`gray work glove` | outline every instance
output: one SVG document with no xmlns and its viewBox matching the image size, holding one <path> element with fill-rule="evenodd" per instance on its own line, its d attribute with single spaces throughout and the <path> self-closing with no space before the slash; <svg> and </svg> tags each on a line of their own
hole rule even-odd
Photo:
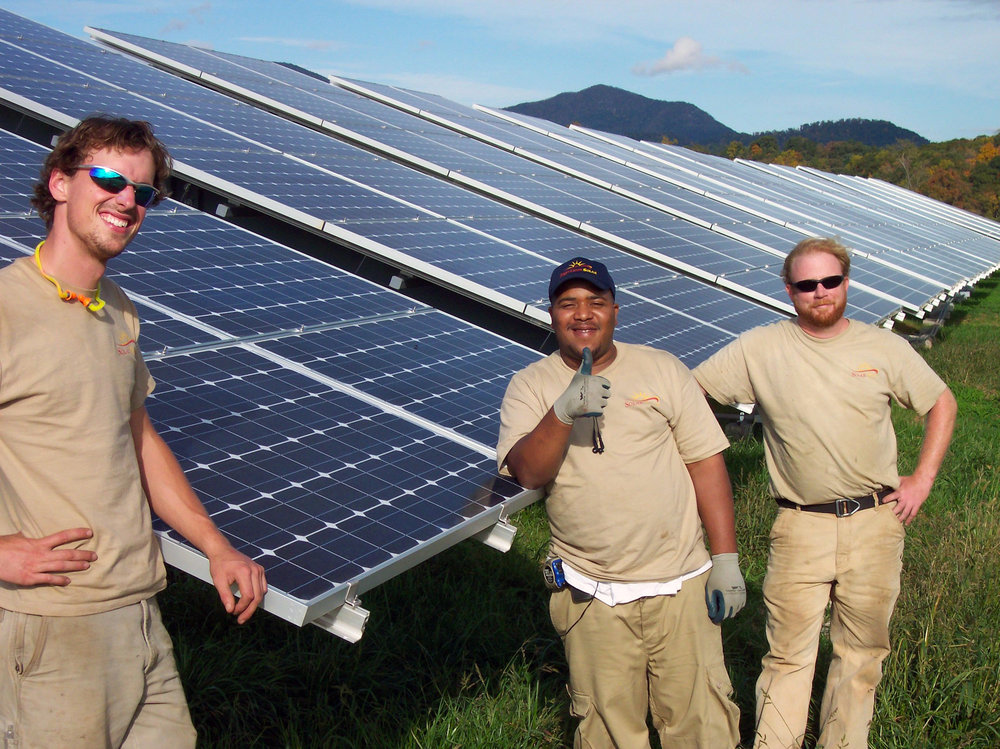
<svg viewBox="0 0 1000 749">
<path fill-rule="evenodd" d="M 576 418 L 584 416 L 598 417 L 606 405 L 610 394 L 610 382 L 604 377 L 591 374 L 593 358 L 590 348 L 584 348 L 582 354 L 582 364 L 565 391 L 553 404 L 553 411 L 558 420 L 566 424 L 572 424 Z"/>
<path fill-rule="evenodd" d="M 706 586 L 706 600 L 709 617 L 714 623 L 719 624 L 725 619 L 733 617 L 744 607 L 746 600 L 746 589 L 745 582 L 740 570 L 737 553 L 724 553 L 711 556 L 713 564 Z"/>
</svg>

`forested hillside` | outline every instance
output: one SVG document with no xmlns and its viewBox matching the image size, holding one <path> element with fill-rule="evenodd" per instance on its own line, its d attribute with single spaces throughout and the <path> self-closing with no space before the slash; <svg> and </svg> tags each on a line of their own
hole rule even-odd
<svg viewBox="0 0 1000 749">
<path fill-rule="evenodd" d="M 887 121 L 858 118 L 810 123 L 794 129 L 749 135 L 732 130 L 692 104 L 654 100 L 610 86 L 596 86 L 574 93 L 563 93 L 546 100 L 519 104 L 508 109 L 566 125 L 573 123 L 642 140 L 671 143 L 718 155 L 796 166 L 805 165 L 835 173 L 875 177 L 994 219 L 1000 219 L 1000 132 L 971 139 L 931 143 L 918 134 Z"/>
<path fill-rule="evenodd" d="M 910 141 L 901 141 L 882 147 L 865 145 L 856 141 L 837 141 L 821 143 L 799 136 L 788 138 L 781 148 L 773 135 L 763 136 L 748 144 L 733 140 L 721 155 L 792 166 L 805 165 L 835 173 L 877 178 L 996 220 L 1000 218 L 1000 133 L 995 135 L 918 145 Z"/>
</svg>

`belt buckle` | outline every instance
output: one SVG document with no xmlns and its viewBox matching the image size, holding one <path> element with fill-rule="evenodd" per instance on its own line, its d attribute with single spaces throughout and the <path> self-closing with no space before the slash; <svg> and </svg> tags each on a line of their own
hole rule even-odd
<svg viewBox="0 0 1000 749">
<path fill-rule="evenodd" d="M 854 514 L 861 509 L 861 504 L 857 499 L 851 498 L 844 499 L 837 499 L 835 502 L 836 517 L 841 518 L 848 517 Z M 854 507 L 850 508 L 848 503 L 854 503 Z"/>
</svg>

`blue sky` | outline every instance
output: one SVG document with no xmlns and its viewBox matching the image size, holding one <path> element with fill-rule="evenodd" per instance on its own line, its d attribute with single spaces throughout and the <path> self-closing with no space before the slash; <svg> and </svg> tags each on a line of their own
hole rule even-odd
<svg viewBox="0 0 1000 749">
<path fill-rule="evenodd" d="M 90 26 L 298 64 L 315 71 L 432 92 L 464 103 L 500 107 L 544 98 L 602 83 L 661 100 L 691 102 L 734 130 L 752 132 L 795 127 L 808 122 L 856 117 L 889 120 L 934 141 L 996 133 L 1000 128 L 1000 2 L 994 0 L 159 0 L 103 3 L 95 0 L 2 0 L 5 9 L 78 36 Z"/>
</svg>

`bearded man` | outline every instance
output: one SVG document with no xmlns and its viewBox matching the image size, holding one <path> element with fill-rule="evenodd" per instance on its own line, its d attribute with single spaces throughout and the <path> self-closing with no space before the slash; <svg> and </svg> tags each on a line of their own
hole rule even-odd
<svg viewBox="0 0 1000 749">
<path fill-rule="evenodd" d="M 785 749 L 801 747 L 805 734 L 817 651 L 827 605 L 831 604 L 830 631 L 833 653 L 821 706 L 817 749 L 867 749 L 876 687 L 882 676 L 882 662 L 889 652 L 889 622 L 899 591 L 905 530 L 926 500 L 950 442 L 957 405 L 947 386 L 905 340 L 889 331 L 844 318 L 849 284 L 850 258 L 847 249 L 831 238 L 810 238 L 799 243 L 786 258 L 781 276 L 798 317 L 748 331 L 693 370 L 703 390 L 720 404 L 755 403 L 762 417 L 770 493 L 780 507 L 771 532 L 768 566 L 764 585 L 769 651 L 764 657 L 756 691 L 756 748 Z M 893 400 L 925 417 L 925 432 L 918 464 L 911 475 L 899 476 L 891 406 Z"/>
</svg>

